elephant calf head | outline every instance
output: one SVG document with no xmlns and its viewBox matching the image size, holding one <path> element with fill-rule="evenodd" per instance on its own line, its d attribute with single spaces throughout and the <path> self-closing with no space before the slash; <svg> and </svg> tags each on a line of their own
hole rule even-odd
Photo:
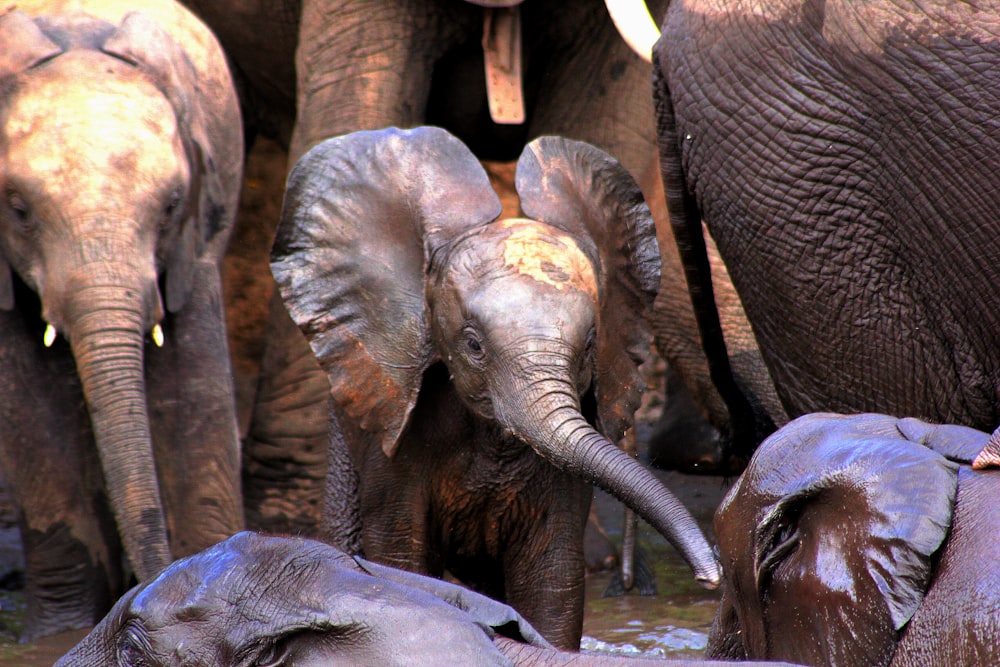
<svg viewBox="0 0 1000 667">
<path fill-rule="evenodd" d="M 55 667 L 102 667 L 109 665 L 154 667 L 181 664 L 229 666 L 326 665 L 509 665 L 492 641 L 499 627 L 512 639 L 544 648 L 549 645 L 511 608 L 451 584 L 354 559 L 326 544 L 301 538 L 268 537 L 252 533 L 240 533 L 198 554 L 178 561 L 153 580 L 140 585 L 124 596 L 98 626 L 61 660 Z"/>
<path fill-rule="evenodd" d="M 788 660 L 805 664 L 861 666 L 955 664 L 996 665 L 996 653 L 994 637 L 1000 603 L 995 584 L 1000 578 L 994 522 L 1000 520 L 996 473 L 975 473 L 968 465 L 985 445 L 989 435 L 967 428 L 871 414 L 849 416 L 814 414 L 794 420 L 765 441 L 716 512 L 715 525 L 725 577 L 722 603 L 710 636 L 709 655 L 716 657 Z"/>
<path fill-rule="evenodd" d="M 658 287 L 659 257 L 652 219 L 638 186 L 618 162 L 589 144 L 546 136 L 529 143 L 518 162 L 516 184 L 525 218 L 497 220 L 502 208 L 479 162 L 463 144 L 439 127 L 352 133 L 318 144 L 297 163 L 290 176 L 282 218 L 272 254 L 272 268 L 283 298 L 329 376 L 335 401 L 356 461 L 365 459 L 375 447 L 393 458 L 412 419 L 426 371 L 442 363 L 462 404 L 479 419 L 497 424 L 560 469 L 606 488 L 677 544 L 703 583 L 717 584 L 717 568 L 708 546 L 690 515 L 650 473 L 614 445 L 630 427 L 643 385 L 637 366 L 648 355 L 650 339 L 646 317 Z"/>
</svg>

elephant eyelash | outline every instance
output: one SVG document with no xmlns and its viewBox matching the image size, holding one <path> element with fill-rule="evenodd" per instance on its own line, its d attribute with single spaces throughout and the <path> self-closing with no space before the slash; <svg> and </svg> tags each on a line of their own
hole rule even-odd
<svg viewBox="0 0 1000 667">
<path fill-rule="evenodd" d="M 19 226 L 25 231 L 29 228 L 29 224 L 31 220 L 31 210 L 27 202 L 21 194 L 14 190 L 8 190 L 5 195 L 7 205 L 13 212 Z"/>
<path fill-rule="evenodd" d="M 476 361 L 482 361 L 485 357 L 485 352 L 482 341 L 477 331 L 470 326 L 463 327 L 463 335 L 465 339 L 465 345 L 469 356 Z"/>
<path fill-rule="evenodd" d="M 146 657 L 150 649 L 146 633 L 138 623 L 129 622 L 125 628 L 117 643 L 116 649 L 117 657 L 117 664 L 129 667 L 144 667 L 148 664 Z"/>
<path fill-rule="evenodd" d="M 760 527 L 755 541 L 758 545 L 755 560 L 754 574 L 758 591 L 762 591 L 773 570 L 784 560 L 798 549 L 801 539 L 797 526 L 799 513 L 795 507 L 784 507 L 775 511 L 773 515 L 764 521 Z"/>
<path fill-rule="evenodd" d="M 164 207 L 164 212 L 167 219 L 172 218 L 176 212 L 180 209 L 183 203 L 182 192 L 178 189 L 172 192 L 168 198 Z"/>
</svg>

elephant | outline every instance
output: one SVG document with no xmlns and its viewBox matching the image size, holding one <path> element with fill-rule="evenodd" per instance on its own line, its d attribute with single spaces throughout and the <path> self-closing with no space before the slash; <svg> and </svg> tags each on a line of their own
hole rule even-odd
<svg viewBox="0 0 1000 667">
<path fill-rule="evenodd" d="M 242 529 L 239 456 L 218 264 L 228 239 L 239 190 L 243 149 L 238 103 L 222 51 L 207 28 L 179 4 L 161 1 L 79 2 L 64 13 L 64 3 L 27 0 L 0 14 L 0 184 L 0 377 L 0 461 L 17 508 L 25 557 L 28 604 L 26 638 L 94 625 L 128 586 L 123 555 L 137 579 L 149 580 L 178 556 L 198 551 Z"/>
<path fill-rule="evenodd" d="M 442 126 L 466 142 L 484 160 L 515 160 L 529 138 L 549 133 L 585 141 L 613 155 L 638 178 L 659 226 L 668 231 L 665 206 L 652 202 L 662 200 L 649 84 L 650 66 L 632 54 L 618 35 L 605 7 L 597 0 L 568 3 L 551 0 L 531 0 L 520 5 L 523 40 L 525 123 L 512 125 L 492 123 L 487 101 L 482 40 L 485 16 L 505 11 L 494 6 L 510 2 L 436 0 L 418 3 L 380 0 L 266 0 L 184 0 L 214 30 L 230 57 L 243 94 L 244 114 L 252 131 L 290 149 L 290 165 L 321 140 L 354 131 L 431 124 Z M 713 426 L 690 446 L 699 452 L 707 446 L 709 459 L 719 459 L 719 446 L 729 452 L 729 411 L 711 381 L 672 235 L 659 234 L 664 264 L 653 320 L 656 346 L 682 381 L 668 388 L 671 393 L 690 387 L 697 405 L 681 415 L 682 424 L 664 424 L 657 437 L 659 450 L 675 450 L 683 444 L 689 422 Z M 717 288 L 731 295 L 730 344 L 746 350 L 747 367 L 734 360 L 738 374 L 761 379 L 752 385 L 763 398 L 768 380 L 753 338 L 731 284 L 717 279 Z M 283 395 L 290 382 L 269 380 L 276 372 L 264 370 L 261 393 Z M 662 18 L 668 3 L 658 0 L 652 14 Z M 252 442 L 245 451 L 251 461 L 270 454 L 258 455 Z M 287 331 L 287 320 L 281 313 L 273 327 Z M 264 338 L 286 341 L 288 336 L 268 334 Z M 781 405 L 764 397 L 764 406 Z M 314 399 L 299 402 L 316 407 Z M 255 391 L 255 374 L 248 383 Z"/>
<path fill-rule="evenodd" d="M 109 665 L 156 667 L 179 664 L 209 664 L 221 667 L 252 665 L 407 665 L 573 665 L 599 667 L 624 667 L 701 665 L 711 667 L 723 664 L 716 662 L 638 660 L 626 657 L 570 654 L 557 651 L 519 614 L 506 605 L 453 584 L 352 557 L 323 542 L 297 537 L 281 537 L 242 532 L 196 555 L 175 562 L 156 579 L 133 588 L 93 630 L 56 663 L 56 667 L 102 667 Z"/>
<path fill-rule="evenodd" d="M 797 418 L 762 443 L 744 473 L 722 501 L 714 517 L 724 575 L 722 603 L 709 637 L 709 657 L 782 659 L 810 665 L 871 666 L 1000 665 L 1000 649 L 996 641 L 1000 627 L 1000 544 L 996 527 L 1000 522 L 1000 471 L 975 471 L 969 466 L 990 436 L 960 425 L 935 425 L 916 419 L 874 414 L 845 415 L 817 413 Z"/>
<path fill-rule="evenodd" d="M 338 544 L 357 544 L 368 559 L 441 577 L 445 569 L 475 589 L 511 604 L 558 647 L 579 647 L 583 596 L 582 533 L 595 483 L 612 493 L 673 542 L 705 585 L 716 585 L 717 563 L 689 513 L 651 473 L 615 445 L 630 428 L 642 385 L 637 366 L 650 350 L 646 316 L 656 290 L 659 260 L 652 221 L 638 187 L 621 165 L 593 146 L 556 137 L 543 137 L 529 144 L 517 165 L 516 186 L 526 218 L 498 219 L 502 207 L 478 161 L 460 141 L 440 127 L 356 132 L 326 140 L 301 158 L 291 173 L 272 257 L 272 270 L 288 310 L 305 335 L 330 380 L 336 422 L 358 477 L 343 476 L 342 486 L 359 498 L 352 517 L 330 516 Z"/>
<path fill-rule="evenodd" d="M 708 227 L 739 294 L 782 403 L 791 418 L 815 411 L 888 413 L 992 431 L 1000 421 L 1000 371 L 994 362 L 1000 336 L 996 323 L 999 237 L 990 223 L 1000 195 L 992 185 L 999 165 L 1000 131 L 991 121 L 1000 88 L 1000 6 L 945 2 L 819 3 L 783 0 L 762 6 L 726 0 L 672 1 L 654 50 L 654 91 L 663 179 L 672 226 L 684 256 L 703 343 L 726 401 L 742 416 L 757 413 L 732 381 L 719 332 L 701 235 L 702 222 Z M 766 434 L 744 417 L 739 438 L 746 450 Z"/>
</svg>

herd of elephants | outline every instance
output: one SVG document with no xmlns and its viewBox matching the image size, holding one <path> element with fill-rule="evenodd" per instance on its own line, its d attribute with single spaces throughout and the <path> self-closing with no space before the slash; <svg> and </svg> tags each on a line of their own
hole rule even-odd
<svg viewBox="0 0 1000 667">
<path fill-rule="evenodd" d="M 1000 430 L 1000 283 L 1000 200 L 1000 0 L 655 0 L 648 3 L 581 0 L 12 0 L 0 6 L 0 467 L 16 509 L 25 567 L 26 640 L 93 627 L 57 666 L 498 665 L 794 664 L 847 667 L 1000 666 Z M 668 539 L 702 585 L 722 591 L 704 662 L 671 662 L 579 653 L 592 486 L 602 487 Z M 647 383 L 640 368 L 655 352 L 670 366 L 659 448 L 701 448 L 697 465 L 735 480 L 715 513 L 713 546 L 680 500 L 635 455 L 635 412 Z M 256 213 L 246 204 L 248 155 L 264 141 L 276 148 L 282 182 Z M 512 185 L 499 189 L 484 165 L 517 163 Z M 523 109 L 523 123 L 500 117 L 510 103 Z"/>
</svg>

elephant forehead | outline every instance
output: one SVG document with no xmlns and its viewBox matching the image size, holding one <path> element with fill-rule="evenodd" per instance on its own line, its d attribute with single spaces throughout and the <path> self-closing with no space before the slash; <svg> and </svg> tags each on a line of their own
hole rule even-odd
<svg viewBox="0 0 1000 667">
<path fill-rule="evenodd" d="M 498 222 L 498 228 L 509 232 L 500 242 L 504 265 L 507 269 L 561 291 L 573 289 L 586 293 L 596 302 L 598 295 L 597 281 L 592 264 L 576 243 L 573 238 L 548 225 L 525 219 L 508 219 Z"/>
<path fill-rule="evenodd" d="M 129 172 L 133 181 L 179 166 L 180 147 L 178 128 L 171 106 L 164 96 L 134 68 L 105 56 L 67 54 L 26 79 L 7 112 L 4 131 L 8 154 L 26 175 L 47 179 L 71 174 L 77 189 L 81 189 L 81 179 L 99 178 L 106 167 Z"/>
</svg>

